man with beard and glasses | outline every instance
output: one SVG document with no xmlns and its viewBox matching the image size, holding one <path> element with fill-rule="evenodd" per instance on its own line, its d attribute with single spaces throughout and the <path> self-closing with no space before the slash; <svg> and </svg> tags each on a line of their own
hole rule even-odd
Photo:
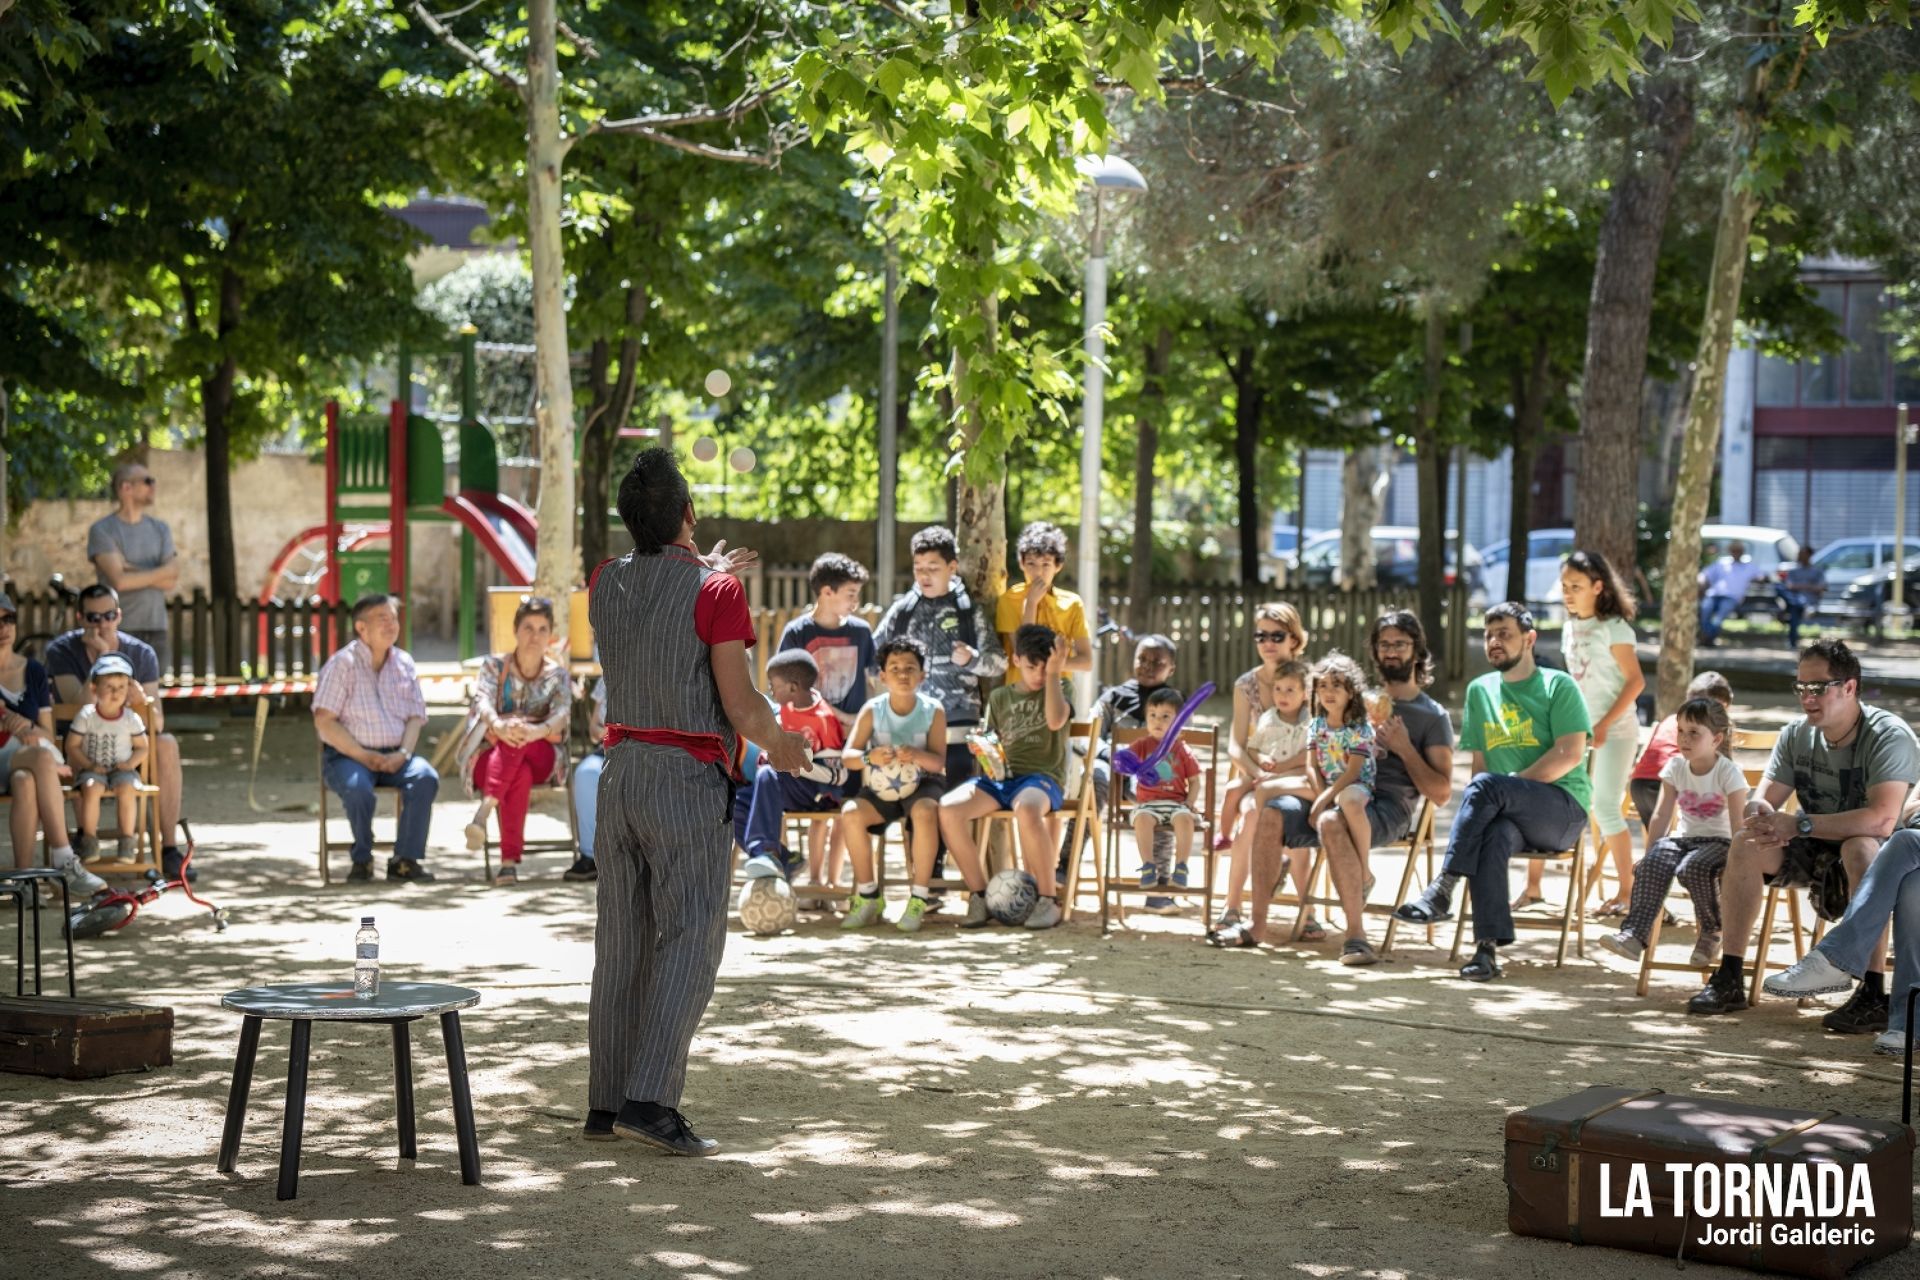
<svg viewBox="0 0 1920 1280">
<path fill-rule="evenodd" d="M 1509 602 L 1491 606 L 1484 616 L 1484 650 L 1493 671 L 1474 680 L 1467 689 L 1459 747 L 1472 753 L 1472 775 L 1451 830 L 1442 873 L 1420 896 L 1396 909 L 1396 917 L 1419 925 L 1450 918 L 1452 888 L 1463 878 L 1469 882 L 1476 946 L 1474 957 L 1459 970 L 1462 978 L 1484 982 L 1500 975 L 1495 948 L 1513 943 L 1515 934 L 1508 894 L 1508 869 L 1511 858 L 1528 850 L 1556 851 L 1572 848 L 1588 818 L 1590 784 L 1584 761 L 1591 724 L 1584 696 L 1569 673 L 1537 666 L 1533 652 L 1537 636 L 1532 615 L 1520 604 Z"/>
<path fill-rule="evenodd" d="M 1449 712 L 1423 691 L 1432 679 L 1432 662 L 1421 623 L 1409 610 L 1387 610 L 1377 617 L 1370 630 L 1368 648 L 1383 691 L 1392 699 L 1392 712 L 1376 727 L 1377 775 L 1367 815 L 1375 844 L 1389 844 L 1407 837 L 1422 797 L 1440 808 L 1451 797 L 1454 732 Z M 1331 879 L 1347 924 L 1341 962 L 1355 967 L 1377 963 L 1379 955 L 1365 937 L 1364 905 L 1372 878 L 1367 867 L 1370 850 L 1357 848 L 1337 810 L 1323 814 L 1317 826 L 1308 822 L 1308 801 L 1282 795 L 1261 812 L 1252 853 L 1254 892 L 1249 934 L 1257 941 L 1264 930 L 1265 913 L 1281 874 L 1283 849 L 1325 845 Z"/>
</svg>

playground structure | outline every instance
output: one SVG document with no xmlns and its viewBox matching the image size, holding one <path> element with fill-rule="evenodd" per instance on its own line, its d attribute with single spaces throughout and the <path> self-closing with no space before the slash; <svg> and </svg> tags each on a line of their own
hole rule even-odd
<svg viewBox="0 0 1920 1280">
<path fill-rule="evenodd" d="M 410 351 L 402 347 L 397 362 L 399 396 L 391 401 L 386 415 L 344 415 L 334 400 L 326 405 L 325 524 L 307 528 L 288 542 L 272 562 L 259 598 L 262 604 L 318 596 L 332 605 L 380 590 L 408 600 L 410 535 L 414 523 L 454 522 L 461 526 L 459 636 L 461 659 L 473 657 L 478 619 L 478 554 L 485 552 L 511 587 L 527 587 L 534 580 L 537 524 L 532 510 L 499 492 L 498 446 L 492 430 L 477 415 L 477 338 L 470 328 L 460 335 L 461 384 L 457 430 L 458 460 L 454 492 L 447 492 L 447 469 L 440 423 L 408 409 L 412 372 Z M 265 651 L 267 618 L 261 615 L 261 649 Z M 328 651 L 338 642 L 329 636 Z"/>
</svg>

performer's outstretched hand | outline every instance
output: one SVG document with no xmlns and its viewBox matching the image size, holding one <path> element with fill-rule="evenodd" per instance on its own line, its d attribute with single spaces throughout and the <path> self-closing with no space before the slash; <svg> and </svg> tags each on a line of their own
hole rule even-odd
<svg viewBox="0 0 1920 1280">
<path fill-rule="evenodd" d="M 779 731 L 773 741 L 762 744 L 765 755 L 777 771 L 790 774 L 800 773 L 812 765 L 812 754 L 809 741 L 805 734 Z"/>
<path fill-rule="evenodd" d="M 743 548 L 729 552 L 725 550 L 727 542 L 723 539 L 716 542 L 712 550 L 701 561 L 718 572 L 736 576 L 759 563 L 758 552 Z"/>
</svg>

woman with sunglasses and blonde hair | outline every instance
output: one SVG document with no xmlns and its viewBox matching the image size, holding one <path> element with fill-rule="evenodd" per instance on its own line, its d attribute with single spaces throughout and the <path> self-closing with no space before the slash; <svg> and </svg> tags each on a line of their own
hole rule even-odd
<svg viewBox="0 0 1920 1280">
<path fill-rule="evenodd" d="M 501 861 L 495 879 L 498 884 L 515 884 L 524 848 L 524 830 L 532 786 L 553 784 L 564 777 L 573 694 L 567 668 L 549 653 L 554 631 L 554 605 L 544 597 L 525 597 L 514 614 L 514 650 L 483 659 L 457 758 L 470 795 L 478 793 L 481 804 L 466 829 L 468 848 L 477 851 L 485 846 L 487 817 L 498 809 Z"/>
<path fill-rule="evenodd" d="M 1281 667 L 1302 657 L 1309 640 L 1298 611 L 1286 601 L 1259 604 L 1252 617 L 1252 640 L 1260 663 L 1235 680 L 1233 688 L 1233 715 L 1227 751 L 1233 770 L 1223 796 L 1213 849 L 1217 852 L 1233 848 L 1236 855 L 1230 867 L 1226 901 L 1222 913 L 1209 931 L 1210 936 L 1238 925 L 1248 866 L 1243 844 L 1236 846 L 1234 837 L 1244 809 L 1247 822 L 1254 820 L 1251 801 L 1256 787 L 1270 775 L 1248 746 L 1250 733 L 1264 711 L 1274 705 L 1274 686 Z M 1304 886 L 1304 867 L 1296 875 Z"/>
</svg>

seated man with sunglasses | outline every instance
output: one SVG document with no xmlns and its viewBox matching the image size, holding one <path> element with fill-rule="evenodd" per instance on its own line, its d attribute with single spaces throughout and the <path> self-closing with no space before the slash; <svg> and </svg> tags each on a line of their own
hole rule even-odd
<svg viewBox="0 0 1920 1280">
<path fill-rule="evenodd" d="M 1807 645 L 1800 653 L 1794 689 L 1804 713 L 1781 730 L 1761 784 L 1733 838 L 1722 882 L 1725 951 L 1718 971 L 1687 1006 L 1692 1014 L 1725 1013 L 1745 1009 L 1744 952 L 1760 913 L 1766 884 L 1808 888 L 1814 913 L 1831 922 L 1843 918 L 1854 890 L 1900 820 L 1903 805 L 1920 772 L 1920 743 L 1900 716 L 1859 702 L 1860 663 L 1843 641 L 1824 640 Z M 1822 1019 L 1826 1030 L 1847 1034 L 1886 1031 L 1890 1012 L 1883 967 L 1887 941 L 1883 918 L 1862 981 L 1848 1002 Z M 1798 812 L 1779 811 L 1790 795 L 1798 799 Z"/>
<path fill-rule="evenodd" d="M 116 590 L 102 582 L 80 589 L 77 611 L 78 628 L 60 635 L 48 644 L 43 660 L 52 682 L 56 701 L 64 704 L 89 702 L 88 679 L 95 663 L 106 654 L 117 653 L 126 659 L 134 674 L 128 704 L 136 709 L 152 702 L 156 736 L 153 746 L 153 772 L 158 804 L 163 877 L 177 878 L 184 858 L 176 842 L 181 812 L 183 784 L 179 745 L 173 736 L 164 732 L 163 706 L 159 701 L 160 660 L 150 644 L 120 629 L 123 613 Z M 65 719 L 56 724 L 56 732 L 63 741 L 69 726 Z M 197 867 L 187 867 L 188 878 L 197 879 Z"/>
</svg>

